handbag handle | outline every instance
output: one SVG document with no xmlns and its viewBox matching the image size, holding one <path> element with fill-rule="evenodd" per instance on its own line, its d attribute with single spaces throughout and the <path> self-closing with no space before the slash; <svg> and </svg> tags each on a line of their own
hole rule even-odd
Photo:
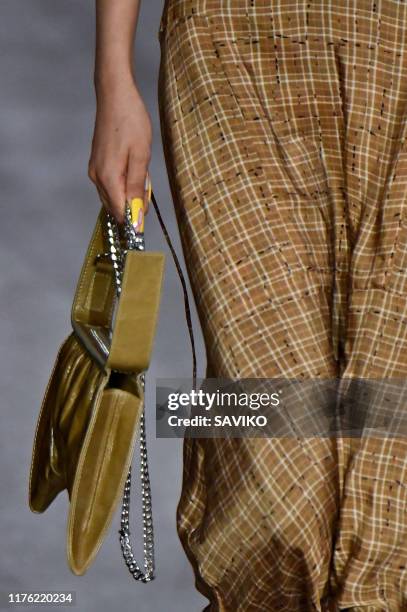
<svg viewBox="0 0 407 612">
<path fill-rule="evenodd" d="M 154 579 L 155 562 L 154 557 L 154 537 L 150 481 L 148 463 L 145 418 L 145 405 L 144 400 L 145 378 L 144 372 L 140 377 L 143 393 L 143 402 L 139 428 L 140 473 L 142 505 L 144 569 L 142 569 L 136 561 L 130 537 L 130 516 L 132 469 L 130 464 L 124 488 L 122 501 L 119 539 L 123 558 L 130 573 L 135 580 L 146 583 Z M 122 293 L 124 285 L 124 271 L 130 269 L 125 264 L 131 256 L 131 250 L 145 251 L 144 234 L 138 236 L 134 231 L 131 221 L 130 209 L 126 203 L 125 216 L 125 232 L 127 239 L 127 248 L 132 249 L 125 254 L 121 251 L 118 225 L 112 215 L 106 213 L 106 225 L 110 251 L 110 256 L 114 271 L 117 296 L 120 297 L 119 308 L 126 292 Z"/>
<path fill-rule="evenodd" d="M 154 538 L 151 497 L 151 492 L 148 463 L 145 423 L 145 410 L 143 405 L 140 421 L 140 467 L 143 531 L 144 570 L 141 569 L 135 558 L 130 536 L 130 528 L 129 523 L 131 495 L 132 471 L 130 466 L 125 485 L 123 495 L 121 514 L 121 527 L 119 532 L 122 554 L 129 571 L 135 580 L 146 583 L 154 579 Z M 153 191 L 151 191 L 151 198 L 161 227 L 171 252 L 181 283 L 183 291 L 185 312 L 192 350 L 193 380 L 194 388 L 196 384 L 196 354 L 191 315 L 186 282 L 177 256 L 169 235 L 168 231 L 162 218 Z M 122 275 L 124 267 L 123 255 L 117 247 L 119 243 L 119 232 L 117 224 L 112 216 L 107 213 L 106 222 L 108 237 L 110 245 L 110 255 L 115 275 L 117 293 L 120 295 L 122 290 Z M 145 250 L 144 236 L 137 236 L 134 232 L 131 222 L 129 209 L 126 205 L 125 226 L 128 247 L 132 249 Z M 111 322 L 111 311 L 107 310 L 105 320 Z M 145 377 L 143 373 L 140 380 L 144 391 Z M 132 254 L 127 251 L 126 260 Z"/>
</svg>

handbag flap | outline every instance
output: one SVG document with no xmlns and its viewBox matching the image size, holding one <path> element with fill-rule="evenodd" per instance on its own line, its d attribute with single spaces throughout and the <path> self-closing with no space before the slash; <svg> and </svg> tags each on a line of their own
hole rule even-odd
<svg viewBox="0 0 407 612">
<path fill-rule="evenodd" d="M 127 252 L 122 283 L 122 289 L 114 324 L 113 335 L 107 365 L 111 369 L 120 371 L 141 373 L 149 367 L 158 317 L 162 286 L 165 258 L 164 253 L 158 252 L 132 250 Z"/>
<path fill-rule="evenodd" d="M 84 574 L 95 557 L 104 539 L 123 491 L 125 482 L 132 459 L 143 405 L 143 393 L 141 389 L 137 395 L 123 389 L 107 388 L 103 393 L 101 400 L 95 408 L 80 455 L 73 488 L 70 494 L 70 505 L 67 534 L 67 555 L 70 568 L 77 575 Z"/>
</svg>

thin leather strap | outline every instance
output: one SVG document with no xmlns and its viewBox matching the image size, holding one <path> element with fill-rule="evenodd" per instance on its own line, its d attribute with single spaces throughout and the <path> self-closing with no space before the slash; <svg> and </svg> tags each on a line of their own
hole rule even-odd
<svg viewBox="0 0 407 612">
<path fill-rule="evenodd" d="M 184 304 L 186 317 L 190 339 L 192 352 L 193 366 L 193 386 L 195 387 L 196 383 L 197 365 L 195 345 L 192 322 L 187 287 L 180 263 L 175 250 L 173 246 L 168 232 L 160 212 L 153 190 L 151 193 L 151 198 L 161 227 L 171 252 L 182 286 L 184 297 Z"/>
</svg>

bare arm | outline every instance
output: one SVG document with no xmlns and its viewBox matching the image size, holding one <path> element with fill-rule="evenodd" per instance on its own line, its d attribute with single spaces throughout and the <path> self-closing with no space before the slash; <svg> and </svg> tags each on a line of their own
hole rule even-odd
<svg viewBox="0 0 407 612">
<path fill-rule="evenodd" d="M 150 117 L 136 85 L 133 63 L 133 46 L 141 0 L 96 0 L 96 43 L 95 66 L 95 86 L 97 106 L 92 148 L 89 164 L 89 176 L 96 186 L 103 203 L 119 222 L 123 221 L 124 205 L 127 198 L 142 197 L 146 203 L 145 181 L 151 154 L 152 127 Z"/>
</svg>

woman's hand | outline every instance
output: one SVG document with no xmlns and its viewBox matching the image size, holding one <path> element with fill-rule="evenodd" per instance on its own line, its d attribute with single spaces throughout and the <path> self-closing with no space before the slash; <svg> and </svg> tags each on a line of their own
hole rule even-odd
<svg viewBox="0 0 407 612">
<path fill-rule="evenodd" d="M 97 91 L 97 111 L 88 172 L 90 178 L 96 186 L 103 204 L 120 224 L 124 221 L 125 202 L 137 197 L 143 198 L 144 204 L 144 212 L 147 212 L 147 202 L 146 179 L 148 175 L 148 168 L 151 157 L 152 125 L 150 117 L 134 81 L 130 80 L 107 88 L 103 91 Z"/>
</svg>

